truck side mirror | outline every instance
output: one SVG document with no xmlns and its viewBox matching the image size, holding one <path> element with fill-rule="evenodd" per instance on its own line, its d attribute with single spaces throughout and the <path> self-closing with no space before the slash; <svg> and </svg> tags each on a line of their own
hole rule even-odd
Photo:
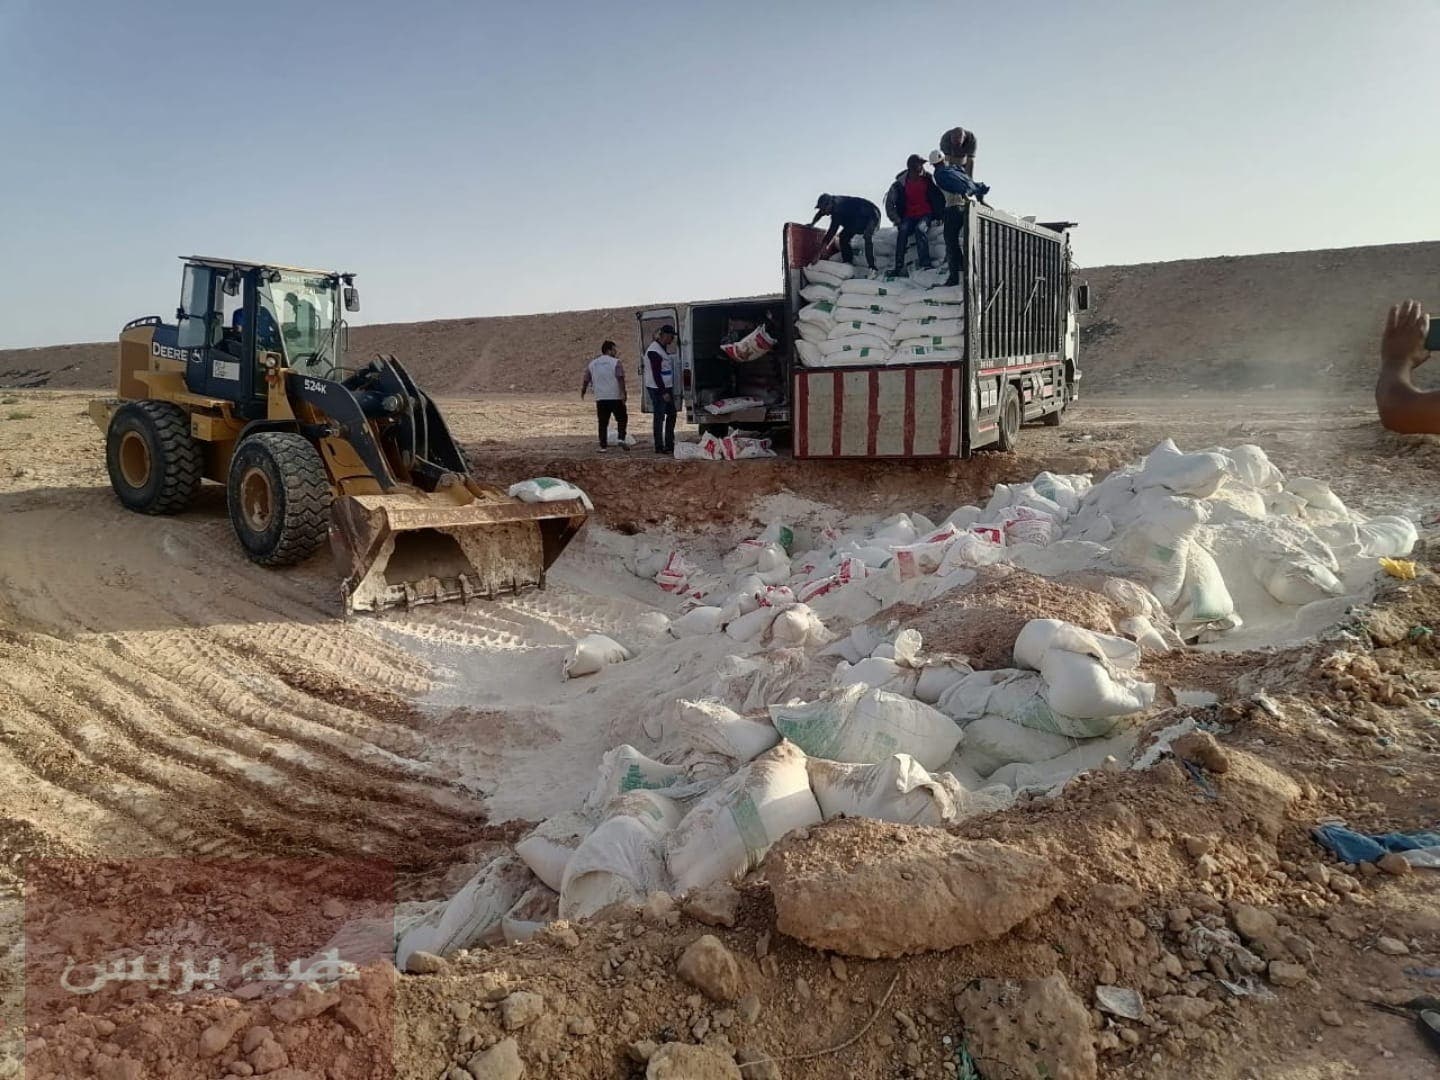
<svg viewBox="0 0 1440 1080">
<path fill-rule="evenodd" d="M 360 309 L 360 305 L 358 291 L 356 287 L 347 285 L 343 289 L 343 300 L 345 309 L 350 312 L 355 312 Z"/>
<path fill-rule="evenodd" d="M 1077 286 L 1076 297 L 1076 303 L 1077 311 L 1082 312 L 1088 311 L 1090 306 L 1090 293 L 1088 283 L 1083 283 Z"/>
</svg>

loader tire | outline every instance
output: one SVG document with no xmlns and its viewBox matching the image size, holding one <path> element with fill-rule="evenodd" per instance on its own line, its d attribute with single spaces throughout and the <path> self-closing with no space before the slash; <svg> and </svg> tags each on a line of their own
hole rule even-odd
<svg viewBox="0 0 1440 1080">
<path fill-rule="evenodd" d="M 141 400 L 125 403 L 113 413 L 107 430 L 106 447 L 107 467 L 113 490 L 121 503 L 130 510 L 151 515 L 177 514 L 189 506 L 202 479 L 204 450 L 192 434 L 189 414 L 177 405 L 164 401 Z"/>
<path fill-rule="evenodd" d="M 1023 415 L 1019 397 L 1014 386 L 1008 383 L 1002 392 L 998 420 L 998 449 L 1003 452 L 1013 452 L 1017 444 Z"/>
<path fill-rule="evenodd" d="M 243 439 L 232 456 L 227 485 L 227 500 L 233 529 L 251 561 L 268 566 L 290 566 L 308 559 L 327 540 L 332 493 L 326 471 L 316 448 L 303 436 L 289 432 L 261 432 Z"/>
</svg>

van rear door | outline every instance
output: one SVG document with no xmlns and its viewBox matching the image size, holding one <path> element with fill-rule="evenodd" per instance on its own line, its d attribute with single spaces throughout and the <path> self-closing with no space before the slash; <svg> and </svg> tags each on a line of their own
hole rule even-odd
<svg viewBox="0 0 1440 1080">
<path fill-rule="evenodd" d="M 674 326 L 679 334 L 674 347 L 679 355 L 679 369 L 676 373 L 677 387 L 682 393 L 688 420 L 693 421 L 693 381 L 689 365 L 689 336 L 679 319 L 677 307 L 672 306 L 645 310 L 636 312 L 639 332 L 639 357 L 636 367 L 637 385 L 642 412 L 647 414 L 651 412 L 649 395 L 646 389 L 645 352 L 660 329 L 666 325 Z"/>
</svg>

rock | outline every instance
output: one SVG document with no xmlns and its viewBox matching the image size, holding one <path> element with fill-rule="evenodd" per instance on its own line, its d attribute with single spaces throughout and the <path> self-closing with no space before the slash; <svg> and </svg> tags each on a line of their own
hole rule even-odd
<svg viewBox="0 0 1440 1080">
<path fill-rule="evenodd" d="M 1217 860 L 1210 854 L 1203 854 L 1196 861 L 1196 876 L 1202 880 L 1208 880 L 1220 872 L 1220 866 Z"/>
<path fill-rule="evenodd" d="M 1315 964 L 1315 957 L 1314 946 L 1308 939 L 1296 934 L 1285 934 L 1281 939 L 1284 946 L 1294 957 L 1308 968 L 1313 968 Z"/>
<path fill-rule="evenodd" d="M 335 1019 L 357 1034 L 365 1036 L 375 1029 L 375 1016 L 368 1006 L 356 996 L 352 995 L 343 999 L 335 1009 Z"/>
<path fill-rule="evenodd" d="M 564 922 L 552 924 L 541 932 L 540 939 L 568 951 L 573 951 L 579 947 L 580 941 L 578 933 L 571 925 Z"/>
<path fill-rule="evenodd" d="M 1305 867 L 1304 875 L 1308 881 L 1317 886 L 1323 888 L 1328 887 L 1330 879 L 1330 871 L 1322 863 L 1312 862 Z"/>
<path fill-rule="evenodd" d="M 508 995 L 500 1004 L 503 1025 L 506 1031 L 518 1030 L 539 1018 L 545 1011 L 544 998 L 539 994 L 527 991 L 517 991 Z"/>
<path fill-rule="evenodd" d="M 920 1037 L 920 1032 L 914 1020 L 904 1010 L 896 1010 L 893 1015 L 906 1039 L 912 1042 L 918 1041 Z"/>
<path fill-rule="evenodd" d="M 1154 1000 L 1153 1007 L 1158 1014 L 1173 1023 L 1197 1022 L 1209 1016 L 1218 1006 L 1214 1003 L 1205 999 L 1180 995 L 1167 995 Z"/>
<path fill-rule="evenodd" d="M 589 1036 L 596 1030 L 594 1022 L 589 1016 L 571 1016 L 567 1022 L 567 1031 L 573 1036 Z"/>
<path fill-rule="evenodd" d="M 1248 904 L 1235 903 L 1230 906 L 1230 916 L 1235 929 L 1247 943 L 1257 942 L 1264 943 L 1274 940 L 1279 929 L 1278 921 L 1273 914 Z"/>
<path fill-rule="evenodd" d="M 1229 757 L 1212 734 L 1202 731 L 1191 731 L 1174 740 L 1171 746 L 1172 751 L 1180 760 L 1194 763 L 1215 774 L 1223 774 L 1228 772 L 1230 766 Z"/>
<path fill-rule="evenodd" d="M 1139 906 L 1143 898 L 1136 888 L 1120 883 L 1097 885 L 1090 890 L 1090 898 L 1104 908 L 1117 911 L 1128 910 Z"/>
<path fill-rule="evenodd" d="M 1127 1045 L 1132 1047 L 1138 1045 L 1141 1041 L 1141 1036 L 1138 1032 L 1131 1028 L 1121 1028 L 1119 1033 L 1121 1041 Z"/>
<path fill-rule="evenodd" d="M 322 915 L 328 919 L 336 919 L 344 917 L 346 910 L 345 905 L 339 900 L 333 897 L 328 899 L 322 904 L 321 911 Z"/>
<path fill-rule="evenodd" d="M 247 1030 L 241 1041 L 241 1053 L 248 1055 L 265 1041 L 275 1039 L 271 1028 L 261 1026 L 257 1026 Z"/>
<path fill-rule="evenodd" d="M 698 1046 L 672 1042 L 663 1045 L 650 1057 L 645 1076 L 647 1080 L 741 1080 L 742 1074 L 734 1059 L 718 1050 L 705 1046 Z"/>
<path fill-rule="evenodd" d="M 96 1080 L 141 1080 L 143 1067 L 140 1061 L 124 1057 L 116 1058 L 105 1056 L 101 1056 L 96 1059 L 95 1072 Z"/>
<path fill-rule="evenodd" d="M 1387 936 L 1380 936 L 1376 942 L 1376 949 L 1384 955 L 1396 957 L 1409 955 L 1410 951 L 1405 943 L 1395 938 Z"/>
<path fill-rule="evenodd" d="M 438 955 L 421 950 L 416 950 L 406 959 L 406 973 L 420 975 L 439 974 L 445 972 L 449 966 L 448 961 Z"/>
<path fill-rule="evenodd" d="M 480 1001 L 493 1003 L 501 1001 L 511 993 L 509 978 L 499 972 L 487 971 L 475 977 L 466 989 Z"/>
<path fill-rule="evenodd" d="M 1102 1012 L 1127 1019 L 1138 1020 L 1144 1015 L 1144 1003 L 1141 994 L 1133 989 L 1107 985 L 1097 985 L 1095 989 L 1096 1006 Z"/>
<path fill-rule="evenodd" d="M 453 1066 L 446 1075 L 445 1080 L 474 1080 L 473 1075 L 466 1068 L 459 1066 Z"/>
<path fill-rule="evenodd" d="M 765 1052 L 746 1047 L 738 1049 L 735 1056 L 742 1077 L 746 1080 L 782 1080 L 782 1074 L 778 1063 L 769 1059 L 770 1055 Z"/>
<path fill-rule="evenodd" d="M 1167 926 L 1172 933 L 1181 934 L 1187 929 L 1193 918 L 1193 914 L 1189 907 L 1177 906 L 1167 911 Z"/>
<path fill-rule="evenodd" d="M 855 958 L 896 957 L 931 950 L 940 951 L 996 938 L 1049 907 L 1061 889 L 1061 877 L 1046 860 L 995 840 L 964 840 L 939 830 L 860 819 L 838 819 L 817 830 L 809 842 L 786 838 L 766 859 L 767 876 L 775 902 L 778 930 L 814 948 Z M 912 875 L 903 887 L 897 887 L 903 871 Z"/>
<path fill-rule="evenodd" d="M 685 898 L 681 906 L 684 914 L 708 926 L 734 927 L 737 918 L 741 897 L 739 891 L 727 881 L 720 881 L 693 892 Z"/>
<path fill-rule="evenodd" d="M 1134 917 L 1130 917 L 1126 921 L 1125 925 L 1128 936 L 1133 939 L 1138 941 L 1146 937 L 1148 933 L 1148 928 L 1144 922 Z"/>
<path fill-rule="evenodd" d="M 1382 648 L 1393 646 L 1405 640 L 1409 630 L 1403 619 L 1393 611 L 1385 608 L 1376 608 L 1366 617 L 1366 629 L 1375 644 Z"/>
<path fill-rule="evenodd" d="M 1380 870 L 1373 862 L 1363 862 L 1358 865 L 1358 869 L 1361 876 L 1367 878 L 1372 878 L 1380 876 Z"/>
<path fill-rule="evenodd" d="M 269 1007 L 273 1018 L 284 1024 L 294 1023 L 315 1017 L 338 1005 L 340 1000 L 340 994 L 338 990 L 328 993 L 321 991 L 312 985 L 304 985 L 293 995 L 276 1002 Z"/>
<path fill-rule="evenodd" d="M 753 1024 L 758 1019 L 762 1005 L 757 995 L 752 992 L 741 997 L 736 1005 L 736 1011 L 739 1019 L 744 1023 Z"/>
<path fill-rule="evenodd" d="M 964 1025 L 968 1048 L 976 1059 L 1004 1063 L 1012 1075 L 1064 1077 L 1068 1080 L 1088 1080 L 1098 1074 L 1089 1012 L 1062 976 L 1058 974 L 1043 979 L 1017 982 L 984 978 L 971 983 L 957 996 L 956 1005 Z"/>
<path fill-rule="evenodd" d="M 252 1066 L 257 1074 L 263 1075 L 274 1071 L 289 1064 L 288 1055 L 285 1050 L 278 1042 L 271 1038 L 261 1043 L 247 1056 L 247 1060 Z"/>
<path fill-rule="evenodd" d="M 1213 846 L 1213 840 L 1208 837 L 1187 835 L 1182 839 L 1187 852 L 1193 859 L 1209 854 Z"/>
<path fill-rule="evenodd" d="M 642 908 L 642 916 L 646 921 L 654 923 L 666 923 L 669 917 L 676 909 L 675 899 L 667 893 L 662 891 L 657 891 L 649 894 Z"/>
<path fill-rule="evenodd" d="M 648 1062 L 658 1049 L 657 1044 L 649 1040 L 641 1040 L 631 1043 L 627 1048 L 627 1053 L 633 1062 L 644 1064 Z"/>
<path fill-rule="evenodd" d="M 832 954 L 829 959 L 829 964 L 832 974 L 838 981 L 843 982 L 848 981 L 848 968 L 843 958 L 838 955 Z"/>
<path fill-rule="evenodd" d="M 1307 971 L 1303 965 L 1284 961 L 1271 961 L 1268 966 L 1268 977 L 1270 982 L 1276 985 L 1284 987 L 1292 987 L 1297 986 L 1304 982 L 1307 976 Z"/>
<path fill-rule="evenodd" d="M 1328 1026 L 1337 1027 L 1343 1026 L 1344 1021 L 1340 1014 L 1334 1010 L 1326 1010 L 1319 1013 L 1321 1021 Z"/>
<path fill-rule="evenodd" d="M 708 997 L 717 1002 L 733 1002 L 745 992 L 744 980 L 737 959 L 716 937 L 706 934 L 693 942 L 684 950 L 677 967 L 677 972 L 684 981 L 697 988 Z"/>
<path fill-rule="evenodd" d="M 243 1010 L 238 1010 L 234 1013 L 212 1024 L 201 1034 L 199 1041 L 199 1053 L 201 1057 L 213 1057 L 226 1047 L 237 1033 L 249 1021 L 249 1014 Z"/>
<path fill-rule="evenodd" d="M 525 1067 L 519 1054 L 518 1045 L 514 1037 L 509 1037 L 498 1042 L 495 1046 L 475 1054 L 469 1060 L 466 1067 L 475 1080 L 518 1080 L 524 1075 Z"/>
<path fill-rule="evenodd" d="M 1377 861 L 1376 865 L 1381 871 L 1394 876 L 1402 876 L 1410 873 L 1412 869 L 1409 862 L 1400 854 L 1396 852 L 1388 852 Z"/>
</svg>

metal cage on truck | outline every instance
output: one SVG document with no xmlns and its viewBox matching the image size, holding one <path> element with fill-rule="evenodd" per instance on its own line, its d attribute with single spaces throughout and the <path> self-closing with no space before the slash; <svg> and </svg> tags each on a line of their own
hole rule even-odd
<svg viewBox="0 0 1440 1080">
<path fill-rule="evenodd" d="M 1024 422 L 1059 423 L 1066 406 L 1078 396 L 1076 305 L 1067 222 L 1044 226 L 971 203 L 965 231 L 965 353 L 961 362 L 808 368 L 793 364 L 793 453 L 799 458 L 963 458 L 984 447 L 1012 448 Z M 818 252 L 822 232 L 793 222 L 783 228 L 784 279 L 789 341 L 795 339 L 804 269 Z"/>
</svg>

